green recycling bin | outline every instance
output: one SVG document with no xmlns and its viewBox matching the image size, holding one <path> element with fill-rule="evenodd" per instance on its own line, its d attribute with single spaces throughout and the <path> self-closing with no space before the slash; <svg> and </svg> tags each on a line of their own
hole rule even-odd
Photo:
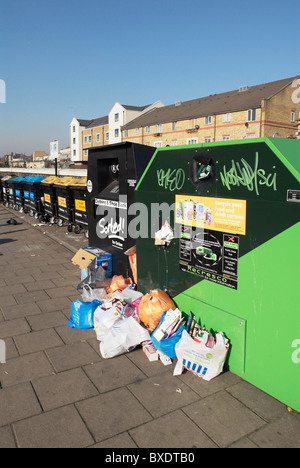
<svg viewBox="0 0 300 468">
<path fill-rule="evenodd" d="M 135 200 L 144 207 L 143 232 L 137 240 L 137 260 L 138 290 L 145 293 L 154 288 L 166 289 L 182 312 L 188 315 L 192 312 L 201 325 L 216 332 L 223 331 L 231 345 L 227 365 L 229 370 L 300 413 L 300 290 L 299 285 L 300 251 L 300 141 L 290 139 L 262 138 L 256 139 L 222 142 L 158 149 L 136 188 Z M 175 238 L 164 245 L 156 245 L 153 233 L 159 230 L 167 220 Z M 146 225 L 149 232 L 145 236 Z"/>
</svg>

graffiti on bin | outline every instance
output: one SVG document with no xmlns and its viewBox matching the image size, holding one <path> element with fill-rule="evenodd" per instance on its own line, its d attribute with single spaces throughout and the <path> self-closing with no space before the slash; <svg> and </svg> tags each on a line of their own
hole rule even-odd
<svg viewBox="0 0 300 468">
<path fill-rule="evenodd" d="M 181 190 L 184 184 L 185 180 L 185 174 L 184 170 L 180 168 L 171 170 L 171 168 L 170 168 L 166 171 L 163 169 L 157 170 L 157 177 L 158 185 L 166 190 L 170 190 L 172 192 L 176 190 L 179 191 Z"/>
<path fill-rule="evenodd" d="M 252 169 L 251 165 L 246 161 L 242 157 L 241 162 L 231 161 L 231 166 L 229 170 L 227 170 L 224 164 L 223 170 L 220 174 L 222 184 L 227 187 L 228 190 L 231 190 L 231 186 L 244 186 L 251 192 L 255 191 L 256 195 L 260 195 L 259 186 L 265 186 L 269 188 L 273 188 L 274 191 L 277 191 L 276 181 L 277 177 L 277 172 L 267 174 L 264 169 L 259 168 L 259 155 L 256 151 L 254 166 Z"/>
</svg>

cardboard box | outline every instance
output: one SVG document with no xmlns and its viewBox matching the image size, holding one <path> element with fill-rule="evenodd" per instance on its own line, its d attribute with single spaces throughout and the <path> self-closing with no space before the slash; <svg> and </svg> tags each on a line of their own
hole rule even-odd
<svg viewBox="0 0 300 468">
<path fill-rule="evenodd" d="M 159 357 L 159 355 L 157 349 L 151 344 L 147 344 L 143 345 L 143 350 L 147 357 L 150 362 L 157 361 Z"/>
<path fill-rule="evenodd" d="M 102 267 L 107 273 L 107 278 L 112 278 L 112 255 L 96 247 L 83 247 L 78 251 L 72 259 L 72 264 L 79 266 L 80 269 L 83 270 L 87 269 L 91 262 L 97 257 L 97 265 Z"/>
</svg>

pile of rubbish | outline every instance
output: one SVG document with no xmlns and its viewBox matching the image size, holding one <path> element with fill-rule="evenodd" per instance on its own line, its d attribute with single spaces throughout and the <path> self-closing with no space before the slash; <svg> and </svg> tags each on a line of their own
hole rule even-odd
<svg viewBox="0 0 300 468">
<path fill-rule="evenodd" d="M 179 310 L 167 292 L 159 289 L 152 290 L 146 295 L 136 290 L 136 285 L 131 279 L 120 276 L 107 277 L 107 272 L 95 258 L 82 272 L 82 280 L 78 287 L 82 298 L 73 302 L 71 308 L 71 314 L 68 326 L 72 328 L 83 329 L 94 329 L 99 345 L 101 356 L 106 360 L 132 351 L 140 346 L 150 362 L 159 360 L 165 365 L 170 365 L 174 359 L 178 359 L 173 374 L 180 375 L 186 369 L 204 380 L 210 380 L 222 372 L 229 347 L 229 341 L 221 332 L 214 335 L 198 324 L 192 313 L 187 317 Z"/>
</svg>

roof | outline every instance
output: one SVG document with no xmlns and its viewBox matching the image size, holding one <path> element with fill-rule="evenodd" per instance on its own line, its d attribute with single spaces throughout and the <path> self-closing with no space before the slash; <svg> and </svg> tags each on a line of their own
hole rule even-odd
<svg viewBox="0 0 300 468">
<path fill-rule="evenodd" d="M 80 126 L 85 126 L 85 127 L 89 125 L 91 122 L 91 120 L 77 119 L 77 122 L 78 120 Z"/>
<path fill-rule="evenodd" d="M 123 106 L 126 110 L 141 111 L 142 111 L 149 107 L 152 104 L 150 104 L 143 106 L 139 106 L 123 105 L 122 103 L 122 108 Z"/>
<path fill-rule="evenodd" d="M 236 90 L 208 96 L 188 101 L 150 110 L 122 127 L 123 130 L 139 127 L 181 120 L 185 120 L 195 118 L 211 115 L 224 113 L 260 107 L 263 99 L 269 99 L 291 83 L 298 77 L 284 79 L 250 87 L 244 91 Z"/>
<path fill-rule="evenodd" d="M 105 117 L 95 118 L 97 119 L 92 119 L 88 125 L 87 124 L 86 128 L 91 128 L 106 125 L 108 124 L 108 116 L 103 116 Z"/>
</svg>

